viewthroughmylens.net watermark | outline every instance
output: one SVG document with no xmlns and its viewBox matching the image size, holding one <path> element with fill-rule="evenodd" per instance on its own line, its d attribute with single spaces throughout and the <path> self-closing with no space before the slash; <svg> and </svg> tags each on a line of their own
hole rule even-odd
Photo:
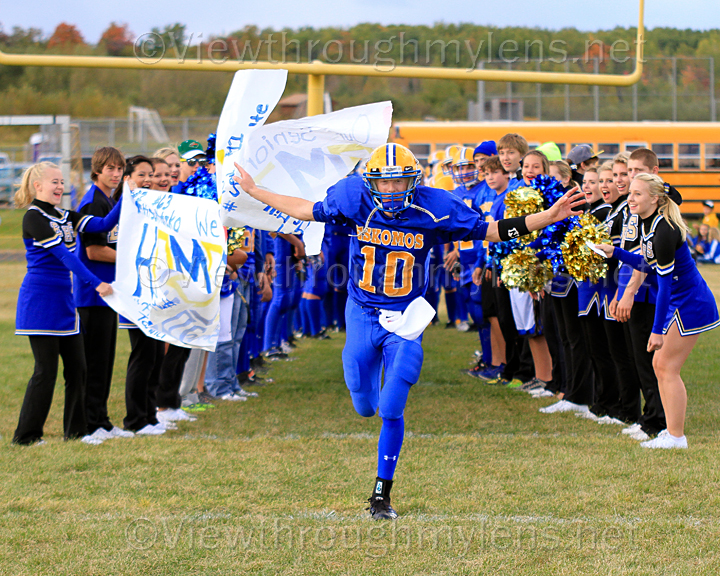
<svg viewBox="0 0 720 576">
<path fill-rule="evenodd" d="M 560 523 L 536 523 L 482 520 L 470 522 L 426 522 L 418 523 L 358 521 L 354 523 L 331 522 L 307 522 L 279 519 L 235 522 L 229 519 L 195 521 L 185 518 L 168 518 L 154 519 L 143 517 L 130 521 L 125 527 L 125 539 L 129 548 L 139 550 L 155 550 L 195 549 L 233 552 L 285 550 L 294 552 L 360 550 L 370 557 L 381 557 L 394 551 L 440 549 L 463 557 L 489 550 L 612 550 L 634 546 L 636 526 L 579 521 Z"/>
<path fill-rule="evenodd" d="M 585 40 L 583 56 L 570 56 L 568 43 L 560 39 L 546 40 L 535 38 L 519 42 L 510 38 L 499 42 L 491 31 L 482 39 L 422 40 L 411 38 L 404 32 L 375 40 L 334 39 L 302 41 L 289 37 L 287 32 L 270 33 L 252 40 L 240 40 L 236 38 L 213 38 L 205 40 L 202 34 L 191 34 L 183 40 L 177 40 L 171 35 L 149 32 L 138 36 L 133 45 L 134 56 L 144 64 L 153 65 L 164 59 L 172 59 L 179 62 L 207 62 L 221 64 L 232 61 L 246 63 L 268 62 L 278 64 L 310 62 L 317 59 L 326 63 L 346 63 L 372 66 L 378 70 L 389 71 L 399 66 L 414 65 L 430 65 L 451 66 L 474 70 L 483 62 L 498 62 L 506 64 L 525 63 L 538 60 L 558 64 L 569 62 L 591 64 L 597 59 L 601 62 L 626 63 L 632 59 L 635 52 L 635 44 L 620 38 L 609 44 L 597 39 Z"/>
</svg>

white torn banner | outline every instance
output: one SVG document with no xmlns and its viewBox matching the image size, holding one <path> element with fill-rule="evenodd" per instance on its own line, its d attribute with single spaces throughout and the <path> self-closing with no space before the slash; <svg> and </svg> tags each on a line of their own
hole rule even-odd
<svg viewBox="0 0 720 576">
<path fill-rule="evenodd" d="M 225 104 L 218 128 L 217 179 L 222 208 L 221 215 L 225 226 L 247 226 L 282 233 L 303 233 L 308 255 L 319 254 L 324 225 L 296 220 L 248 196 L 233 179 L 236 162 L 248 171 L 258 185 L 273 192 L 317 202 L 324 199 L 327 189 L 351 172 L 357 163 L 366 159 L 375 148 L 386 143 L 392 119 L 392 105 L 389 101 L 354 107 L 327 114 L 263 125 L 258 124 L 258 111 L 269 113 L 259 102 L 254 83 L 242 82 L 243 91 L 231 89 Z M 245 109 L 244 115 L 230 112 Z M 251 110 L 257 110 L 253 116 L 245 117 Z"/>
<path fill-rule="evenodd" d="M 177 345 L 214 351 L 218 337 L 220 290 L 227 260 L 225 234 L 220 218 L 219 205 L 213 201 L 184 195 L 141 189 L 130 190 L 126 185 L 123 194 L 117 249 L 116 280 L 112 283 L 113 294 L 104 299 L 113 309 L 134 323 L 150 337 Z"/>
</svg>

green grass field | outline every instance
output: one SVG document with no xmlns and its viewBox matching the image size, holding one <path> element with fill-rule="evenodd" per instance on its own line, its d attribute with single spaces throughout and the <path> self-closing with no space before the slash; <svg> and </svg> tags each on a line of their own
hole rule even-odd
<svg viewBox="0 0 720 576">
<path fill-rule="evenodd" d="M 425 334 L 425 366 L 406 409 L 406 437 L 392 498 L 402 518 L 392 523 L 373 523 L 364 510 L 375 475 L 379 420 L 356 416 L 341 377 L 342 333 L 323 343 L 302 341 L 291 362 L 276 362 L 269 374 L 276 382 L 258 390 L 262 397 L 239 403 L 224 403 L 161 437 L 113 440 L 96 447 L 61 440 L 62 380 L 58 383 L 55 402 L 46 427 L 47 445 L 27 447 L 9 445 L 33 362 L 27 339 L 13 336 L 15 300 L 25 267 L 20 262 L 0 264 L 0 492 L 0 575 L 357 574 L 687 575 L 720 573 L 720 394 L 718 390 L 720 331 L 703 335 L 683 371 L 689 394 L 688 451 L 647 451 L 620 434 L 620 427 L 599 425 L 567 415 L 542 415 L 537 410 L 552 400 L 534 400 L 522 393 L 484 385 L 461 373 L 476 346 L 476 337 L 432 326 Z M 110 417 L 119 425 L 124 414 L 123 382 L 129 347 L 127 335 L 121 332 L 110 401 Z M 718 294 L 720 270 L 702 269 Z M 0 236 L 12 224 L 3 212 Z"/>
</svg>

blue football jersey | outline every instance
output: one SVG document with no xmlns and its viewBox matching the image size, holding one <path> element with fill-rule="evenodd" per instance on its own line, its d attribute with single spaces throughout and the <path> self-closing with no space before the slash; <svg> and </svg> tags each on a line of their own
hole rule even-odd
<svg viewBox="0 0 720 576">
<path fill-rule="evenodd" d="M 485 249 L 481 240 L 465 240 L 457 243 L 461 271 L 459 281 L 461 285 L 469 284 L 472 280 L 472 275 L 473 271 L 476 266 L 483 267 L 485 259 L 484 257 Z M 486 189 L 494 193 L 485 182 L 480 182 L 469 189 L 462 185 L 457 187 L 453 192 L 463 200 L 465 204 L 473 209 L 477 212 L 482 215 L 481 204 L 487 195 Z"/>
<path fill-rule="evenodd" d="M 316 221 L 352 225 L 354 229 L 350 245 L 349 295 L 358 305 L 394 310 L 404 310 L 411 301 L 425 294 L 428 281 L 429 250 L 436 244 L 464 240 L 484 239 L 488 226 L 479 214 L 456 196 L 443 190 L 421 186 L 416 187 L 413 204 L 396 217 L 388 217 L 374 205 L 363 181 L 356 178 L 347 178 L 329 189 L 325 200 L 314 205 L 313 216 Z"/>
</svg>

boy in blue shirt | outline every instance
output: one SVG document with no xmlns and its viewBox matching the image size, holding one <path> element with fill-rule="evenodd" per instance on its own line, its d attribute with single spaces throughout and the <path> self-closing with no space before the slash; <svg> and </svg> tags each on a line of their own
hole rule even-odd
<svg viewBox="0 0 720 576">
<path fill-rule="evenodd" d="M 397 515 L 390 502 L 390 490 L 404 435 L 404 409 L 410 389 L 419 377 L 423 359 L 422 332 L 435 313 L 423 298 L 428 280 L 428 257 L 430 249 L 436 244 L 465 240 L 503 241 L 526 234 L 577 213 L 573 209 L 585 203 L 580 194 L 563 196 L 552 208 L 538 214 L 489 223 L 457 197 L 444 191 L 419 185 L 422 175 L 420 165 L 408 149 L 398 144 L 387 144 L 376 149 L 368 160 L 362 180 L 348 177 L 330 188 L 324 201 L 314 203 L 305 199 L 280 195 L 257 187 L 249 174 L 236 164 L 239 175 L 234 178 L 250 196 L 296 219 L 352 225 L 357 233 L 351 238 L 349 296 L 346 308 L 347 341 L 342 355 L 345 379 L 355 409 L 361 416 L 372 417 L 378 410 L 382 421 L 378 450 L 378 473 L 369 503 L 372 519 L 396 519 Z M 384 384 L 380 386 L 384 369 Z"/>
</svg>

